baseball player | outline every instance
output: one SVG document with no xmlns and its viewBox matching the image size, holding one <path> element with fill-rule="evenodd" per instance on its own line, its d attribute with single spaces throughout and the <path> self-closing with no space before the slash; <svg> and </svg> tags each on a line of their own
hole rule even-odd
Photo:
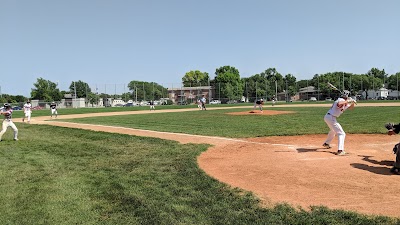
<svg viewBox="0 0 400 225">
<path fill-rule="evenodd" d="M 2 137 L 3 135 L 6 131 L 8 127 L 11 127 L 14 131 L 14 140 L 17 141 L 18 141 L 18 137 L 17 139 L 18 134 L 18 130 L 12 120 L 12 113 L 13 111 L 8 103 L 6 103 L 5 105 L 4 103 L 4 108 L 0 113 L 2 115 L 4 115 L 4 119 L 2 125 L 2 129 L 0 133 L 0 141 L 2 141 Z"/>
<path fill-rule="evenodd" d="M 337 121 L 337 117 L 339 117 L 345 110 L 354 108 L 355 102 L 349 97 L 350 91 L 345 90 L 341 96 L 335 101 L 324 117 L 324 120 L 330 129 L 328 136 L 322 147 L 331 148 L 330 144 L 335 136 L 338 135 L 338 148 L 337 155 L 341 156 L 347 154 L 344 150 L 344 143 L 346 135 L 341 125 Z"/>
<path fill-rule="evenodd" d="M 51 117 L 52 119 L 54 114 L 56 119 L 58 114 L 57 110 L 57 106 L 55 102 L 53 102 L 50 104 L 51 112 Z"/>
<path fill-rule="evenodd" d="M 199 110 L 202 110 L 202 103 L 200 99 L 199 100 L 198 98 L 197 103 Z"/>
<path fill-rule="evenodd" d="M 202 110 L 206 110 L 206 106 L 205 105 L 206 103 L 206 99 L 204 95 L 203 95 L 201 99 L 202 109 Z"/>
<path fill-rule="evenodd" d="M 152 99 L 149 103 L 150 107 L 150 111 L 155 110 L 155 107 L 154 102 Z"/>
<path fill-rule="evenodd" d="M 395 162 L 393 166 L 390 170 L 391 173 L 395 174 L 400 175 L 400 148 L 400 143 L 399 143 L 395 145 L 393 149 L 393 153 L 396 154 L 396 158 Z M 387 123 L 389 124 L 385 124 L 385 126 L 388 130 L 388 135 L 392 135 L 397 134 L 400 132 L 400 124 L 395 125 L 391 123 Z"/>
<path fill-rule="evenodd" d="M 32 108 L 30 101 L 29 99 L 24 105 L 23 107 L 24 113 L 24 117 L 22 119 L 23 123 L 25 120 L 26 117 L 27 119 L 27 121 L 29 124 L 31 116 Z"/>
<path fill-rule="evenodd" d="M 254 105 L 253 110 L 255 110 L 257 106 L 258 106 L 261 112 L 263 112 L 263 106 L 264 102 L 262 98 L 260 100 L 256 100 Z"/>
<path fill-rule="evenodd" d="M 274 94 L 272 98 L 271 97 L 272 105 L 273 106 L 274 106 L 276 101 L 275 96 Z"/>
</svg>

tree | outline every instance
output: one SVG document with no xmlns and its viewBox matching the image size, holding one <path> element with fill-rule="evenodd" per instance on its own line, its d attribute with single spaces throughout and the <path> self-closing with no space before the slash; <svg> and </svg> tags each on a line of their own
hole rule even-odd
<svg viewBox="0 0 400 225">
<path fill-rule="evenodd" d="M 145 100 L 145 101 L 149 100 L 153 100 L 161 98 L 167 95 L 168 91 L 167 89 L 160 85 L 154 82 L 135 81 L 131 81 L 128 85 L 129 90 L 132 91 L 132 96 L 136 101 L 136 95 L 138 100 Z"/>
<path fill-rule="evenodd" d="M 34 99 L 44 100 L 45 102 L 60 101 L 62 96 L 61 95 L 60 91 L 57 87 L 57 84 L 48 80 L 42 79 L 44 78 L 38 78 L 36 83 L 34 83 L 34 87 L 36 87 L 31 90 L 31 97 Z"/>
<path fill-rule="evenodd" d="M 70 92 L 73 94 L 75 94 L 75 88 L 76 90 L 76 98 L 86 98 L 89 93 L 91 93 L 91 89 L 87 83 L 80 80 L 76 81 L 73 81 L 69 87 Z"/>
<path fill-rule="evenodd" d="M 388 89 L 397 90 L 398 90 L 399 86 L 398 86 L 399 84 L 400 72 L 397 73 L 392 75 L 388 77 L 387 81 L 388 87 Z"/>
<path fill-rule="evenodd" d="M 296 76 L 295 78 L 292 74 L 288 74 L 284 76 L 285 85 L 287 86 L 287 90 L 285 86 L 285 89 L 289 96 L 288 97 L 290 100 L 290 97 L 295 95 L 297 91 L 296 84 Z"/>
<path fill-rule="evenodd" d="M 227 66 L 222 66 L 224 67 L 217 68 L 215 74 L 216 76 L 214 82 L 215 85 L 219 85 L 222 95 L 219 97 L 230 99 L 240 99 L 243 95 L 243 85 L 239 72 L 235 67 Z"/>
<path fill-rule="evenodd" d="M 88 102 L 93 105 L 94 104 L 98 105 L 97 104 L 99 103 L 100 97 L 96 94 L 91 92 L 89 93 L 88 94 Z"/>
<path fill-rule="evenodd" d="M 384 69 L 382 70 L 377 69 L 379 68 L 373 68 L 371 69 L 367 72 L 368 77 L 369 76 L 372 76 L 376 78 L 382 79 L 383 83 L 387 75 Z"/>
<path fill-rule="evenodd" d="M 194 87 L 208 85 L 209 78 L 209 74 L 206 72 L 202 72 L 198 70 L 194 70 L 196 71 L 190 71 L 186 73 L 182 79 L 182 80 L 184 87 Z"/>
</svg>

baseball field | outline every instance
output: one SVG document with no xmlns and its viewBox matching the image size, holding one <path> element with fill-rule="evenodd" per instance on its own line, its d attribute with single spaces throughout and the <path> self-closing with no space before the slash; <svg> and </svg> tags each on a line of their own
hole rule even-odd
<svg viewBox="0 0 400 225">
<path fill-rule="evenodd" d="M 332 149 L 321 148 L 328 130 L 323 118 L 331 104 L 298 104 L 266 106 L 263 113 L 250 113 L 252 106 L 211 107 L 206 111 L 200 111 L 192 106 L 180 107 L 159 107 L 153 112 L 137 108 L 90 109 L 59 110 L 59 118 L 51 120 L 48 111 L 33 111 L 32 123 L 16 123 L 20 133 L 18 142 L 12 141 L 12 130 L 7 131 L 0 145 L 0 224 L 398 224 L 400 214 L 396 208 L 400 201 L 395 191 L 400 187 L 398 176 L 390 174 L 389 170 L 395 157 L 391 149 L 400 139 L 396 136 L 388 136 L 383 125 L 388 122 L 400 123 L 399 102 L 393 102 L 389 104 L 359 103 L 355 109 L 346 111 L 338 120 L 347 134 L 345 144 L 348 156 L 335 156 L 337 140 L 333 142 Z M 20 122 L 20 116 L 17 112 L 13 122 Z"/>
</svg>

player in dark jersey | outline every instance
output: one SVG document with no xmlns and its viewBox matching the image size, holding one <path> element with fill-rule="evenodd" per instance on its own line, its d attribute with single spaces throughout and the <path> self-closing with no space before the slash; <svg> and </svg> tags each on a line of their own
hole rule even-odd
<svg viewBox="0 0 400 225">
<path fill-rule="evenodd" d="M 155 110 L 155 105 L 153 100 L 152 99 L 149 103 L 150 107 L 150 111 Z"/>
<path fill-rule="evenodd" d="M 254 106 L 253 110 L 256 110 L 254 109 L 258 106 L 261 112 L 263 112 L 263 106 L 264 102 L 263 99 L 259 99 L 261 100 L 256 100 Z"/>
</svg>

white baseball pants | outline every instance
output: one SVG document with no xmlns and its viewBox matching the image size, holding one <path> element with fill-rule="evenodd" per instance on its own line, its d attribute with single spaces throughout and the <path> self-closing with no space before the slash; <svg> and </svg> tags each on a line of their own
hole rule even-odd
<svg viewBox="0 0 400 225">
<path fill-rule="evenodd" d="M 332 116 L 333 115 L 326 114 L 324 118 L 324 120 L 330 129 L 328 136 L 325 142 L 326 144 L 330 144 L 336 135 L 338 135 L 338 150 L 343 150 L 344 152 L 344 143 L 346 134 L 345 133 L 341 125 L 337 122 L 336 117 Z"/>
<path fill-rule="evenodd" d="M 2 137 L 3 135 L 6 131 L 8 127 L 11 127 L 14 131 L 14 139 L 17 139 L 18 134 L 18 130 L 14 123 L 10 120 L 3 120 L 2 127 L 2 129 L 0 133 L 0 140 L 2 140 Z"/>
</svg>

